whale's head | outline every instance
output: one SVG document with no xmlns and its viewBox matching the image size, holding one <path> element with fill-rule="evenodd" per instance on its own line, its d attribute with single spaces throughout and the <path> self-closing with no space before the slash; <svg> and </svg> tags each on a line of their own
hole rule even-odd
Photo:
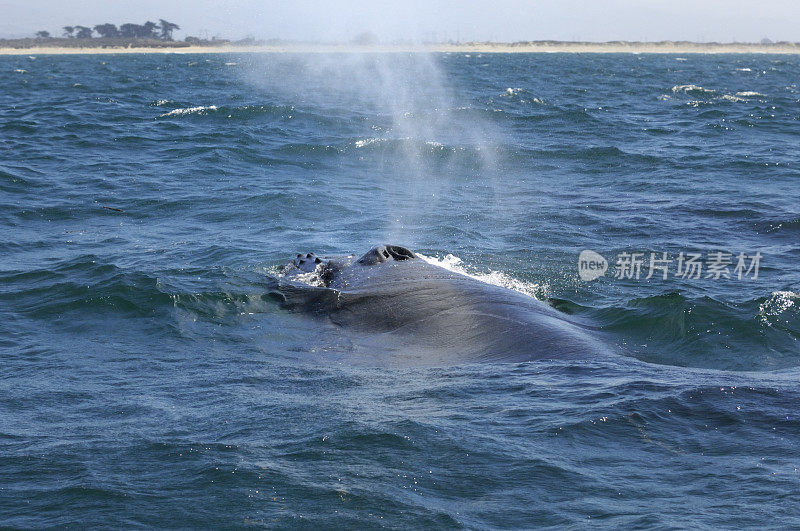
<svg viewBox="0 0 800 531">
<path fill-rule="evenodd" d="M 284 278 L 318 287 L 340 288 L 349 285 L 355 278 L 364 279 L 360 276 L 367 273 L 381 275 L 384 268 L 366 269 L 362 266 L 373 266 L 400 262 L 419 261 L 417 255 L 407 248 L 396 245 L 379 245 L 374 247 L 360 258 L 356 259 L 354 255 L 342 256 L 322 257 L 312 253 L 298 254 L 296 258 L 281 268 Z"/>
<path fill-rule="evenodd" d="M 357 263 L 364 265 L 375 265 L 381 263 L 393 261 L 403 261 L 415 259 L 418 256 L 410 250 L 404 247 L 396 245 L 379 245 L 374 247 L 357 260 Z"/>
</svg>

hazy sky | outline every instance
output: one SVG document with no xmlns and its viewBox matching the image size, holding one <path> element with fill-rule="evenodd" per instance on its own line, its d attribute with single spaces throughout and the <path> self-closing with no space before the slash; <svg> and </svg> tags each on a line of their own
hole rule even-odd
<svg viewBox="0 0 800 531">
<path fill-rule="evenodd" d="M 510 41 L 547 39 L 564 40 L 654 40 L 757 41 L 765 37 L 775 40 L 800 41 L 800 0 L 527 0 L 394 0 L 283 1 L 271 0 L 144 0 L 130 1 L 108 0 L 0 0 L 0 36 L 12 37 L 29 36 L 41 28 L 59 35 L 63 25 L 93 26 L 100 23 L 141 22 L 163 18 L 182 26 L 176 37 L 182 38 L 188 34 L 202 36 L 274 38 L 309 40 L 348 40 L 361 32 L 370 31 L 386 42 L 397 39 L 478 40 Z"/>
</svg>

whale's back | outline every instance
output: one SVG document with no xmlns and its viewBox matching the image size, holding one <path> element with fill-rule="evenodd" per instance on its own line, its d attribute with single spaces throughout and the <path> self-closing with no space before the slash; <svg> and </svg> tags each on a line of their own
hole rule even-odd
<svg viewBox="0 0 800 531">
<path fill-rule="evenodd" d="M 330 261 L 317 267 L 326 279 L 313 286 L 290 280 L 280 290 L 288 307 L 312 313 L 343 329 L 359 335 L 358 343 L 428 362 L 437 363 L 488 361 L 526 361 L 538 359 L 593 358 L 604 351 L 602 344 L 585 328 L 544 303 L 519 292 L 480 281 L 426 262 L 409 251 L 399 259 L 374 260 L 367 254 L 368 260 L 351 258 Z"/>
</svg>

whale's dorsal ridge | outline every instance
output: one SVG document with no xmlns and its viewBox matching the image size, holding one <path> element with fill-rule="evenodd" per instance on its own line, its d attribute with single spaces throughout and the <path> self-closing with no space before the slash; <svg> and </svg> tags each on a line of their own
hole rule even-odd
<svg viewBox="0 0 800 531">
<path fill-rule="evenodd" d="M 417 255 L 407 248 L 397 245 L 379 245 L 372 248 L 360 258 L 357 262 L 363 265 L 375 265 L 379 263 L 390 261 L 403 261 L 417 258 Z"/>
</svg>

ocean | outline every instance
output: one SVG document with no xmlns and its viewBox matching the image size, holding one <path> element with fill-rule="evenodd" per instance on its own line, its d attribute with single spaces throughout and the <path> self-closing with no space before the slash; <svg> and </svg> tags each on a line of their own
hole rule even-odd
<svg viewBox="0 0 800 531">
<path fill-rule="evenodd" d="M 573 527 L 645 528 L 796 527 L 800 525 L 800 244 L 800 88 L 800 57 L 775 55 L 455 54 L 161 54 L 0 56 L 0 527 L 257 527 L 460 528 Z M 594 325 L 596 335 L 617 354 L 611 359 L 467 364 L 425 367 L 347 363 L 348 335 L 327 336 L 314 321 L 288 311 L 267 295 L 269 282 L 296 253 L 359 254 L 382 242 L 408 246 L 435 263 L 526 294 Z M 593 250 L 600 278 L 583 280 L 578 256 Z"/>
</svg>

